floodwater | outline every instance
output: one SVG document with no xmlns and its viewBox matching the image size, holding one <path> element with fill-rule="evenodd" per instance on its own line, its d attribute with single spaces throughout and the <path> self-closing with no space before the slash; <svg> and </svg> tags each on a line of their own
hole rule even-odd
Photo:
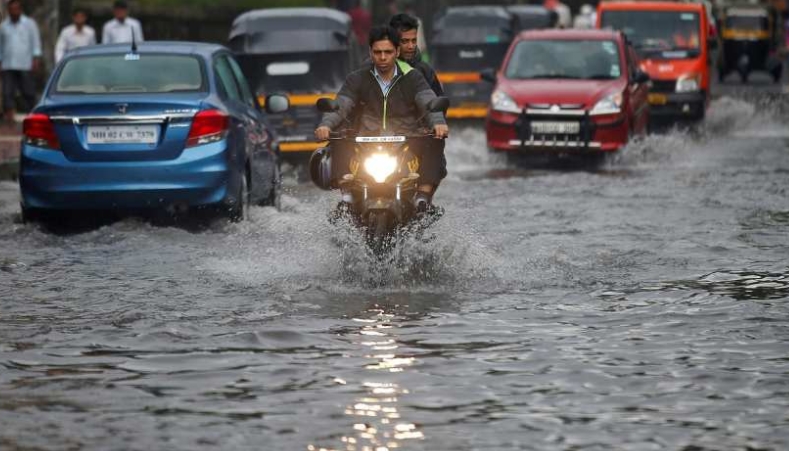
<svg viewBox="0 0 789 451">
<path fill-rule="evenodd" d="M 0 449 L 7 450 L 620 450 L 789 450 L 789 138 L 783 113 L 733 98 L 717 99 L 705 127 L 694 132 L 672 131 L 635 143 L 600 168 L 587 170 L 523 169 L 486 153 L 482 130 L 455 130 L 449 146 L 450 175 L 435 199 L 447 210 L 426 239 L 402 242 L 392 261 L 382 264 L 366 253 L 356 232 L 325 220 L 336 196 L 290 181 L 282 212 L 256 207 L 245 224 L 215 224 L 201 231 L 129 219 L 77 233 L 56 234 L 19 222 L 17 185 L 0 183 Z"/>
</svg>

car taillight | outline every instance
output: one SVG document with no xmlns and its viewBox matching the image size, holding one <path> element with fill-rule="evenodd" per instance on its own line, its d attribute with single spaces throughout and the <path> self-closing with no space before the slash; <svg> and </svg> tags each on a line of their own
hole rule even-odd
<svg viewBox="0 0 789 451">
<path fill-rule="evenodd" d="M 210 143 L 222 140 L 227 136 L 229 129 L 229 118 L 227 114 L 221 111 L 215 109 L 199 111 L 193 119 L 186 146 L 191 147 Z"/>
<path fill-rule="evenodd" d="M 25 143 L 35 146 L 47 148 L 56 150 L 59 149 L 59 141 L 53 123 L 48 115 L 39 113 L 27 115 L 23 122 L 23 134 Z"/>
</svg>

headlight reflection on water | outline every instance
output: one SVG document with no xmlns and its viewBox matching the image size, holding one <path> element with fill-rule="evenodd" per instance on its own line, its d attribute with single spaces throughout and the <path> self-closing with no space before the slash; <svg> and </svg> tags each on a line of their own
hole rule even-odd
<svg viewBox="0 0 789 451">
<path fill-rule="evenodd" d="M 424 439 L 424 435 L 415 424 L 405 421 L 398 407 L 400 396 L 409 394 L 409 390 L 387 379 L 386 374 L 403 372 L 405 368 L 413 365 L 417 359 L 397 355 L 398 343 L 392 336 L 392 331 L 396 329 L 391 322 L 395 315 L 387 314 L 384 310 L 377 309 L 369 311 L 377 315 L 372 319 L 353 319 L 364 324 L 359 332 L 359 344 L 369 351 L 364 355 L 372 361 L 363 367 L 374 372 L 362 385 L 366 392 L 364 396 L 355 399 L 353 404 L 347 405 L 343 413 L 354 418 L 353 434 L 342 437 L 342 447 L 338 449 L 326 448 L 319 448 L 313 445 L 308 446 L 308 451 L 389 451 L 401 448 L 403 441 Z M 342 380 L 343 385 L 349 382 Z"/>
</svg>

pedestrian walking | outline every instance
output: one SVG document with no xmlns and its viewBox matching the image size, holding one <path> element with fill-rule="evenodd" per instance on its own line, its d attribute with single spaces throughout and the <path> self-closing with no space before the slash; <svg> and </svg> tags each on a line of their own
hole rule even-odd
<svg viewBox="0 0 789 451">
<path fill-rule="evenodd" d="M 58 38 L 55 49 L 55 61 L 59 62 L 67 52 L 80 47 L 96 44 L 96 39 L 95 30 L 86 24 L 88 18 L 87 11 L 81 8 L 76 8 L 72 14 L 72 24 L 65 27 L 61 32 Z"/>
<path fill-rule="evenodd" d="M 361 45 L 365 43 L 372 27 L 372 17 L 370 12 L 362 6 L 360 0 L 353 0 L 351 9 L 347 13 L 351 18 L 353 31 L 357 40 Z"/>
<path fill-rule="evenodd" d="M 114 2 L 113 11 L 114 18 L 106 23 L 103 28 L 102 37 L 102 44 L 129 43 L 133 41 L 138 42 L 142 42 L 144 38 L 140 22 L 136 19 L 129 17 L 128 5 L 126 1 L 122 0 L 118 0 Z"/>
<path fill-rule="evenodd" d="M 19 91 L 26 102 L 26 108 L 32 108 L 35 103 L 36 97 L 33 73 L 40 69 L 42 51 L 39 31 L 35 21 L 24 14 L 20 0 L 9 0 L 7 4 L 8 16 L 0 24 L 0 78 L 2 82 L 2 97 L 5 119 L 9 122 L 13 122 L 16 109 L 16 96 Z"/>
</svg>

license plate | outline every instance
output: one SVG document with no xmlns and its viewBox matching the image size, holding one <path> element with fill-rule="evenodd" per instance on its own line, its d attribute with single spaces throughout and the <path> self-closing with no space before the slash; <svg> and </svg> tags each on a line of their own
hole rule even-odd
<svg viewBox="0 0 789 451">
<path fill-rule="evenodd" d="M 580 131 L 580 122 L 531 122 L 531 131 L 535 134 L 578 134 Z"/>
<path fill-rule="evenodd" d="M 667 96 L 664 94 L 649 93 L 648 98 L 648 102 L 653 105 L 665 105 L 667 102 Z"/>
<path fill-rule="evenodd" d="M 87 139 L 88 144 L 155 144 L 158 139 L 159 125 L 110 125 L 108 126 L 88 126 L 87 131 L 88 134 Z"/>
</svg>

